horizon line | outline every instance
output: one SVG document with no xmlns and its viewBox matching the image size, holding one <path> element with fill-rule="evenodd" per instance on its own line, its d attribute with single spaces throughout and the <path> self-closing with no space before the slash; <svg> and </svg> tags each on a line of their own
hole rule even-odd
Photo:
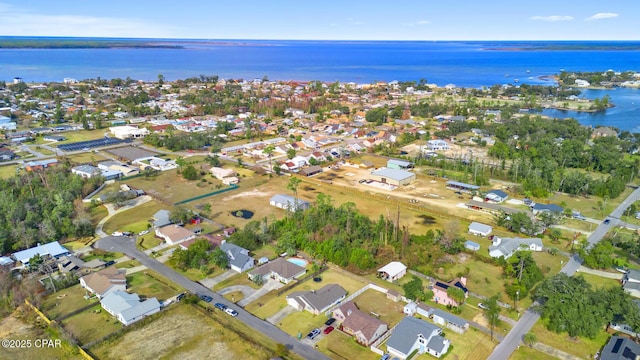
<svg viewBox="0 0 640 360">
<path fill-rule="evenodd" d="M 183 38 L 177 37 L 120 37 L 98 36 L 61 36 L 39 35 L 0 35 L 0 39 L 5 38 L 37 38 L 60 39 L 111 39 L 134 40 L 191 40 L 214 41 L 335 41 L 364 42 L 368 41 L 383 42 L 478 42 L 488 41 L 495 42 L 534 42 L 538 41 L 553 42 L 569 42 L 573 41 L 588 42 L 640 42 L 640 39 L 631 40 L 613 39 L 591 39 L 587 40 L 583 39 L 513 39 L 509 40 L 501 39 L 392 39 L 394 40 L 386 39 L 305 39 L 283 38 L 207 38 L 187 37 Z"/>
</svg>

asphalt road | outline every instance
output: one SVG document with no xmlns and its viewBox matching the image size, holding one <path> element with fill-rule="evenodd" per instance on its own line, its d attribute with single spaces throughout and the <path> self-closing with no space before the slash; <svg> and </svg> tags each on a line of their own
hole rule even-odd
<svg viewBox="0 0 640 360">
<path fill-rule="evenodd" d="M 488 359 L 491 360 L 507 360 L 520 344 L 523 336 L 530 331 L 533 326 L 540 317 L 538 313 L 533 312 L 530 308 L 522 315 L 517 323 L 511 330 L 500 344 L 494 348 L 494 350 Z M 590 246 L 596 245 L 610 229 L 622 223 L 620 218 L 628 206 L 640 199 L 640 187 L 633 192 L 606 218 L 611 220 L 609 224 L 600 223 L 587 240 Z M 574 254 L 560 271 L 572 277 L 580 266 L 581 260 Z"/>
<path fill-rule="evenodd" d="M 238 312 L 237 320 L 243 322 L 257 331 L 261 332 L 277 343 L 285 344 L 289 350 L 296 353 L 306 359 L 317 359 L 328 360 L 329 358 L 312 347 L 299 341 L 275 326 L 254 316 L 236 305 L 231 303 L 220 295 L 197 283 L 192 281 L 176 272 L 162 263 L 150 257 L 135 247 L 135 240 L 127 237 L 115 237 L 109 236 L 98 240 L 94 246 L 101 249 L 109 251 L 121 252 L 139 261 L 144 265 L 183 287 L 188 291 L 200 295 L 207 295 L 213 298 L 213 303 L 220 302 L 234 309 Z"/>
</svg>

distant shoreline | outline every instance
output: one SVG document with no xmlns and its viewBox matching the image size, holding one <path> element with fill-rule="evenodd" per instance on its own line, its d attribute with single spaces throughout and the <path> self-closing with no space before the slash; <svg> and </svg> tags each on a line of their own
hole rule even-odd
<svg viewBox="0 0 640 360">
<path fill-rule="evenodd" d="M 101 39 L 91 40 L 61 39 L 0 39 L 0 49 L 102 49 L 125 48 L 132 48 L 147 49 L 151 48 L 162 49 L 183 49 L 184 46 L 177 44 L 171 44 L 166 42 L 150 41 L 141 41 L 99 40 Z"/>
</svg>

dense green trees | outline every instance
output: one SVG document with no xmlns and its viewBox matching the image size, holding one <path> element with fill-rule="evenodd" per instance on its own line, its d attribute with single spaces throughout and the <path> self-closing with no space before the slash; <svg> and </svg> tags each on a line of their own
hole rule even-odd
<svg viewBox="0 0 640 360">
<path fill-rule="evenodd" d="M 507 294 L 511 299 L 516 300 L 526 297 L 531 289 L 538 283 L 544 279 L 542 272 L 533 258 L 531 251 L 518 251 L 512 256 L 505 260 L 504 268 L 504 275 L 506 279 L 505 284 L 505 289 Z"/>
<path fill-rule="evenodd" d="M 37 243 L 45 243 L 70 237 L 93 235 L 94 227 L 80 198 L 87 195 L 99 185 L 101 178 L 84 179 L 78 176 L 71 174 L 67 166 L 61 164 L 56 168 L 50 168 L 42 172 L 29 172 L 7 179 L 0 179 L 0 237 L 0 252 L 5 253 L 33 246 Z"/>
<path fill-rule="evenodd" d="M 412 280 L 411 280 L 403 285 L 402 286 L 406 298 L 413 301 L 421 301 L 430 300 L 425 297 L 425 294 L 422 281 L 418 276 L 413 276 Z"/>
<path fill-rule="evenodd" d="M 601 331 L 608 322 L 625 323 L 637 331 L 640 327 L 640 311 L 630 295 L 626 294 L 621 287 L 603 288 L 593 290 L 582 276 L 570 277 L 563 273 L 561 273 L 545 281 L 536 288 L 534 299 L 540 302 L 538 309 L 545 320 L 548 329 L 555 332 L 567 332 L 571 337 L 581 336 L 593 338 Z"/>
<path fill-rule="evenodd" d="M 188 249 L 184 250 L 179 247 L 173 252 L 170 260 L 174 262 L 177 267 L 183 270 L 186 270 L 190 268 L 198 269 L 205 275 L 210 272 L 210 265 L 214 264 L 220 267 L 227 267 L 228 261 L 226 254 L 218 248 L 211 252 L 212 244 L 205 239 L 197 239 Z"/>
</svg>

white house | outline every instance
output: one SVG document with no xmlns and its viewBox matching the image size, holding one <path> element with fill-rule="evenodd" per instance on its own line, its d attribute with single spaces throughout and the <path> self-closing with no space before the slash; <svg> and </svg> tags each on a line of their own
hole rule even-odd
<svg viewBox="0 0 640 360">
<path fill-rule="evenodd" d="M 265 281 L 269 278 L 276 280 L 282 283 L 286 284 L 302 276 L 306 273 L 305 267 L 300 266 L 281 257 L 272 261 L 264 264 L 252 271 L 248 275 L 251 280 L 254 280 L 258 277 L 262 277 Z"/>
<path fill-rule="evenodd" d="M 392 282 L 401 278 L 406 274 L 407 266 L 399 262 L 393 262 L 389 263 L 383 267 L 378 270 L 378 277 L 386 280 Z"/>
<path fill-rule="evenodd" d="M 468 233 L 473 235 L 486 237 L 487 236 L 492 232 L 492 228 L 491 226 L 476 222 L 473 222 L 469 225 L 468 229 Z"/>
<path fill-rule="evenodd" d="M 511 256 L 516 252 L 520 250 L 542 251 L 543 247 L 541 239 L 537 238 L 502 238 L 495 236 L 493 240 L 492 246 L 489 246 L 489 255 L 495 258 L 502 257 L 507 258 Z"/>
<path fill-rule="evenodd" d="M 136 138 L 142 138 L 149 134 L 149 130 L 145 128 L 138 128 L 137 126 L 125 125 L 123 126 L 117 126 L 109 128 L 110 132 L 117 138 L 121 139 Z"/>
<path fill-rule="evenodd" d="M 230 243 L 223 239 L 221 246 L 220 244 L 220 249 L 226 253 L 229 260 L 229 267 L 233 270 L 239 273 L 250 269 L 254 267 L 255 261 L 253 257 L 249 256 L 249 251 L 237 245 Z"/>
<path fill-rule="evenodd" d="M 194 232 L 183 227 L 175 224 L 170 224 L 160 228 L 156 228 L 155 233 L 157 236 L 165 240 L 170 245 L 176 244 L 193 239 L 197 236 Z"/>
<path fill-rule="evenodd" d="M 439 139 L 434 139 L 436 140 L 431 140 L 427 141 L 427 151 L 431 151 L 448 150 L 450 149 L 449 145 L 446 141 Z"/>
<path fill-rule="evenodd" d="M 296 210 L 305 210 L 310 207 L 310 203 L 306 201 L 299 199 L 296 200 L 294 197 L 284 194 L 275 194 L 270 200 L 270 205 L 283 209 L 291 211 Z"/>
</svg>

